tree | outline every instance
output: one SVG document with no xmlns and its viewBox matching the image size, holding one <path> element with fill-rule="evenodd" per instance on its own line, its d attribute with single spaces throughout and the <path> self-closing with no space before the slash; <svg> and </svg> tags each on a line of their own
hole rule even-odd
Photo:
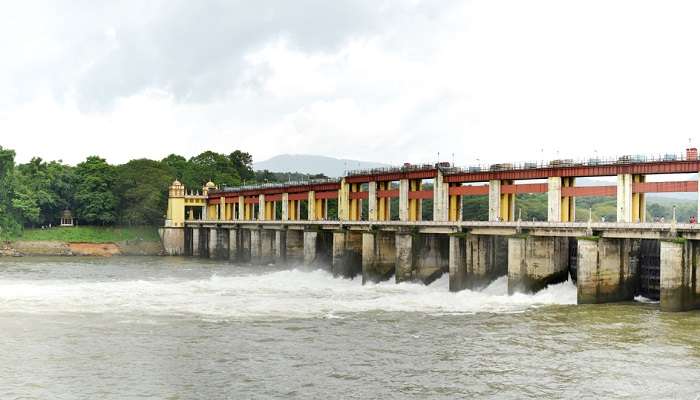
<svg viewBox="0 0 700 400">
<path fill-rule="evenodd" d="M 81 163 L 77 165 L 75 173 L 78 181 L 75 191 L 75 200 L 77 208 L 77 215 L 79 219 L 88 224 L 99 224 L 104 225 L 114 223 L 116 219 L 116 210 L 117 200 L 112 190 L 115 180 L 115 168 L 107 163 L 104 159 L 96 156 L 91 156 Z"/>
<path fill-rule="evenodd" d="M 238 170 L 228 157 L 222 154 L 210 151 L 206 151 L 192 158 L 188 161 L 189 167 L 184 175 L 182 180 L 186 187 L 199 187 L 210 180 L 221 186 L 235 186 L 240 185 L 241 179 Z"/>
<path fill-rule="evenodd" d="M 4 240 L 13 235 L 21 231 L 21 225 L 17 222 L 16 213 L 12 205 L 14 181 L 14 163 L 15 151 L 8 149 L 4 149 L 0 145 L 0 237 Z"/>
<path fill-rule="evenodd" d="M 137 159 L 116 167 L 115 193 L 119 201 L 118 214 L 118 223 L 128 225 L 161 225 L 163 221 L 163 216 L 167 206 L 168 189 L 173 180 L 172 168 L 165 163 L 146 159 Z"/>
<path fill-rule="evenodd" d="M 18 165 L 16 169 L 15 184 L 15 198 L 13 202 L 16 209 L 20 211 L 23 218 L 22 223 L 46 225 L 56 222 L 61 211 L 72 207 L 73 188 L 75 181 L 72 168 L 59 162 L 54 161 L 47 163 L 40 158 L 33 158 L 29 163 Z"/>
</svg>

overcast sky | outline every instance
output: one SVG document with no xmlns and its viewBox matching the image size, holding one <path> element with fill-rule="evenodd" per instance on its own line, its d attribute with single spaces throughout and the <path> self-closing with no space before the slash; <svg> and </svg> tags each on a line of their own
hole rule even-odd
<svg viewBox="0 0 700 400">
<path fill-rule="evenodd" d="M 159 159 L 172 152 L 188 156 L 209 149 L 225 153 L 238 149 L 252 153 L 256 161 L 283 153 L 317 154 L 392 163 L 434 161 L 438 155 L 462 165 L 476 162 L 586 157 L 597 150 L 599 154 L 681 152 L 692 138 L 700 141 L 700 1 L 562 1 L 418 1 L 343 0 L 245 1 L 136 1 L 106 2 L 88 1 L 5 2 L 0 13 L 0 145 L 15 149 L 22 163 L 35 155 L 75 163 L 95 153 L 117 164 L 140 156 Z"/>
</svg>

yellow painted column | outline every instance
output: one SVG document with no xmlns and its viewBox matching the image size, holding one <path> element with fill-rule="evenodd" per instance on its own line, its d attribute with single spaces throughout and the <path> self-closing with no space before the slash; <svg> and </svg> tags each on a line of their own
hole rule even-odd
<svg viewBox="0 0 700 400">
<path fill-rule="evenodd" d="M 410 199 L 410 196 L 408 201 L 409 215 L 409 221 L 415 221 L 419 220 L 420 216 L 420 209 L 421 203 L 419 199 Z M 421 190 L 421 182 L 420 178 L 415 180 L 409 180 L 409 193 L 419 191 Z"/>
<path fill-rule="evenodd" d="M 291 221 L 297 220 L 297 212 L 296 201 L 294 200 L 289 200 L 288 211 L 289 220 L 293 220 Z"/>
<path fill-rule="evenodd" d="M 501 193 L 500 204 L 500 216 L 503 221 L 514 221 L 514 220 L 515 193 Z M 501 186 L 506 185 L 512 185 L 514 181 L 510 180 L 501 180 Z"/>
<path fill-rule="evenodd" d="M 461 201 L 461 196 L 457 195 L 449 195 L 449 221 L 454 222 L 459 220 Z M 450 187 L 456 187 L 458 184 L 449 184 Z"/>
<path fill-rule="evenodd" d="M 377 220 L 382 221 L 386 220 L 386 197 L 377 197 Z M 377 193 L 381 191 L 385 191 L 387 182 L 377 182 L 376 189 Z"/>
<path fill-rule="evenodd" d="M 310 221 L 316 220 L 317 218 L 316 202 L 315 193 L 314 191 L 310 191 L 308 192 L 307 203 L 307 219 Z"/>
<path fill-rule="evenodd" d="M 360 219 L 361 212 L 360 207 L 360 203 L 359 199 L 350 199 L 349 204 L 349 220 L 355 221 Z M 351 193 L 355 193 L 359 192 L 360 184 L 354 183 L 349 185 L 350 191 Z"/>
<path fill-rule="evenodd" d="M 325 206 L 325 204 L 324 204 L 326 200 L 322 199 L 315 199 L 315 202 L 316 220 L 323 220 L 327 218 L 324 214 Z"/>
<path fill-rule="evenodd" d="M 632 222 L 645 222 L 646 212 L 646 208 L 645 193 L 633 192 L 632 195 Z M 641 175 L 632 175 L 633 183 L 641 183 L 645 182 L 645 176 Z"/>
</svg>

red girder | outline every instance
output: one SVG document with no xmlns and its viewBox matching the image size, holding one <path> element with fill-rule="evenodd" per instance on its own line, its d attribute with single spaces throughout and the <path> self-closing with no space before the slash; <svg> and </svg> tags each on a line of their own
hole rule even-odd
<svg viewBox="0 0 700 400">
<path fill-rule="evenodd" d="M 446 176 L 444 180 L 449 183 L 470 182 L 483 182 L 491 180 L 519 180 L 542 179 L 550 177 L 579 177 L 612 176 L 623 174 L 639 174 L 643 175 L 685 173 L 695 173 L 700 171 L 700 161 L 691 160 L 689 161 L 666 161 L 635 163 L 624 163 L 609 165 L 584 165 L 529 169 L 494 171 L 485 171 L 469 173 L 464 173 Z"/>
<path fill-rule="evenodd" d="M 336 191 L 316 192 L 315 194 L 315 198 L 318 199 L 337 199 L 338 197 L 338 192 L 336 189 Z"/>
<path fill-rule="evenodd" d="M 393 198 L 398 197 L 400 196 L 399 191 L 398 189 L 395 189 L 391 190 L 383 190 L 377 191 L 377 197 L 380 198 Z"/>
<path fill-rule="evenodd" d="M 537 184 L 526 184 L 504 185 L 501 186 L 501 193 L 506 194 L 513 194 L 536 193 L 543 193 L 547 192 L 548 188 L 546 183 L 541 183 Z"/>
<path fill-rule="evenodd" d="M 297 193 L 289 193 L 288 198 L 288 200 L 307 200 L 308 202 L 308 192 L 299 192 Z"/>
<path fill-rule="evenodd" d="M 469 195 L 488 195 L 489 191 L 489 185 L 481 185 L 473 186 L 470 185 L 466 186 L 454 186 L 449 188 L 449 195 L 460 195 L 464 196 Z"/>
<path fill-rule="evenodd" d="M 437 177 L 437 169 L 428 169 L 424 170 L 411 171 L 399 172 L 392 172 L 373 174 L 349 176 L 344 179 L 348 183 L 364 183 L 372 181 L 380 182 L 397 181 L 403 179 L 432 179 Z"/>
<path fill-rule="evenodd" d="M 409 199 L 420 199 L 425 200 L 434 198 L 433 197 L 433 191 L 431 190 L 422 190 L 418 191 L 409 191 L 408 196 Z"/>
<path fill-rule="evenodd" d="M 678 181 L 676 182 L 655 182 L 633 183 L 633 192 L 638 193 L 679 192 L 698 192 L 698 181 Z"/>
<path fill-rule="evenodd" d="M 617 192 L 617 186 L 582 186 L 580 187 L 562 187 L 562 196 L 567 197 L 595 197 L 612 196 L 616 196 Z"/>
<path fill-rule="evenodd" d="M 364 191 L 360 191 L 362 192 L 350 192 L 349 195 L 349 199 L 367 199 L 369 198 L 368 194 L 369 196 L 368 192 Z"/>
</svg>

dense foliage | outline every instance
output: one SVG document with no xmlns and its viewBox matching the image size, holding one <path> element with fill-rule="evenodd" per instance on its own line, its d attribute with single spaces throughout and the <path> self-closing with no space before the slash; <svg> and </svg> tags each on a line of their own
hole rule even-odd
<svg viewBox="0 0 700 400">
<path fill-rule="evenodd" d="M 24 227 L 36 227 L 56 225 L 63 210 L 71 210 L 80 225 L 112 226 L 117 225 L 162 225 L 167 203 L 168 186 L 177 178 L 189 188 L 196 190 L 210 179 L 223 186 L 233 186 L 245 183 L 261 182 L 253 171 L 251 155 L 237 150 L 228 155 L 208 151 L 189 159 L 173 154 L 160 161 L 144 159 L 133 160 L 121 165 L 111 165 L 102 158 L 93 155 L 74 167 L 58 161 L 47 162 L 39 158 L 34 158 L 27 163 L 16 165 L 14 151 L 0 147 L 0 237 L 5 238 L 16 235 Z M 260 172 L 261 177 L 268 178 L 269 172 Z"/>
</svg>

